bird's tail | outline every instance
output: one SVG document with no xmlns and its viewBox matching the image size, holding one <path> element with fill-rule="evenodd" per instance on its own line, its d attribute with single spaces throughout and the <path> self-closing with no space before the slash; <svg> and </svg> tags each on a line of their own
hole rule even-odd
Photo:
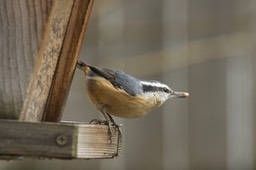
<svg viewBox="0 0 256 170">
<path fill-rule="evenodd" d="M 78 60 L 77 63 L 77 68 L 83 71 L 84 71 L 85 74 L 87 74 L 89 70 L 89 65 L 88 65 L 80 60 Z"/>
</svg>

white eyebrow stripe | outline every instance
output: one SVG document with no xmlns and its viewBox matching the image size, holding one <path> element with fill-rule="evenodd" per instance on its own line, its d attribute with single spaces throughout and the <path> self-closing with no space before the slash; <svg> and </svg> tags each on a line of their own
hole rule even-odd
<svg viewBox="0 0 256 170">
<path fill-rule="evenodd" d="M 166 85 L 158 82 L 150 82 L 144 81 L 140 81 L 142 85 L 156 86 L 159 87 L 168 88 L 168 89 L 170 88 Z"/>
</svg>

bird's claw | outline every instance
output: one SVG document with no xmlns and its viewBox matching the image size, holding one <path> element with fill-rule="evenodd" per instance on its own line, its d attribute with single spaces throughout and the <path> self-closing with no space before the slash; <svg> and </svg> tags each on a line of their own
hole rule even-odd
<svg viewBox="0 0 256 170">
<path fill-rule="evenodd" d="M 119 155 L 121 150 L 120 147 L 120 145 L 122 141 L 122 136 L 121 125 L 115 123 L 115 122 L 112 117 L 109 120 L 111 121 L 104 120 L 94 119 L 90 121 L 90 124 L 96 124 L 103 125 L 107 125 L 108 127 L 109 136 L 110 144 L 112 143 L 112 139 L 114 136 L 116 132 L 118 132 L 117 141 L 118 139 L 117 143 L 118 147 L 116 154 L 115 153 L 114 157 Z"/>
<path fill-rule="evenodd" d="M 105 120 L 94 119 L 90 121 L 90 124 L 97 124 L 102 125 L 106 125 L 109 123 Z"/>
<path fill-rule="evenodd" d="M 90 124 L 95 124 L 104 125 L 108 125 L 110 137 L 111 139 L 114 135 L 116 130 L 120 133 L 118 134 L 121 134 L 120 125 L 116 124 L 114 120 L 113 120 L 111 116 L 110 121 L 104 120 L 94 119 L 90 121 Z"/>
</svg>

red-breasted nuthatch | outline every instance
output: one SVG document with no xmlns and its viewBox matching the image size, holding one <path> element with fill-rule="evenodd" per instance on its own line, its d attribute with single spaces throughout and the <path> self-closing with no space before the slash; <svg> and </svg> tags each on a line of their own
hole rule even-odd
<svg viewBox="0 0 256 170">
<path fill-rule="evenodd" d="M 145 115 L 153 109 L 162 105 L 167 99 L 175 97 L 180 98 L 184 98 L 189 96 L 189 93 L 185 92 L 178 92 L 174 91 L 169 87 L 167 85 L 155 80 L 146 81 L 144 80 L 140 80 L 127 74 L 120 70 L 113 70 L 91 66 L 80 61 L 78 61 L 77 66 L 79 69 L 83 70 L 86 76 L 86 83 L 87 93 L 92 102 L 96 105 L 97 109 L 101 111 L 106 119 L 111 131 L 111 123 L 116 125 L 111 115 L 124 118 L 135 118 L 140 117 Z"/>
</svg>

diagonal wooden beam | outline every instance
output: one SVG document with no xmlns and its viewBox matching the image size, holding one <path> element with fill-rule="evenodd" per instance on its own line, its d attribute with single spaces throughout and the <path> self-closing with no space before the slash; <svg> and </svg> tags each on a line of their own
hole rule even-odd
<svg viewBox="0 0 256 170">
<path fill-rule="evenodd" d="M 67 30 L 63 44 L 63 46 L 57 66 L 53 82 L 47 103 L 47 106 L 44 115 L 43 120 L 52 122 L 59 121 L 61 117 L 63 109 L 65 105 L 68 94 L 76 66 L 76 63 L 78 59 L 81 47 L 83 42 L 86 29 L 89 19 L 93 4 L 94 0 L 75 0 Z"/>
<path fill-rule="evenodd" d="M 45 30 L 38 55 L 37 56 L 33 74 L 29 84 L 28 93 L 25 100 L 21 114 L 20 120 L 31 121 L 40 121 L 43 119 L 47 121 L 58 121 L 60 118 L 62 110 L 66 100 L 78 57 L 83 40 L 85 31 L 89 18 L 93 2 L 93 0 L 54 0 Z"/>
</svg>

